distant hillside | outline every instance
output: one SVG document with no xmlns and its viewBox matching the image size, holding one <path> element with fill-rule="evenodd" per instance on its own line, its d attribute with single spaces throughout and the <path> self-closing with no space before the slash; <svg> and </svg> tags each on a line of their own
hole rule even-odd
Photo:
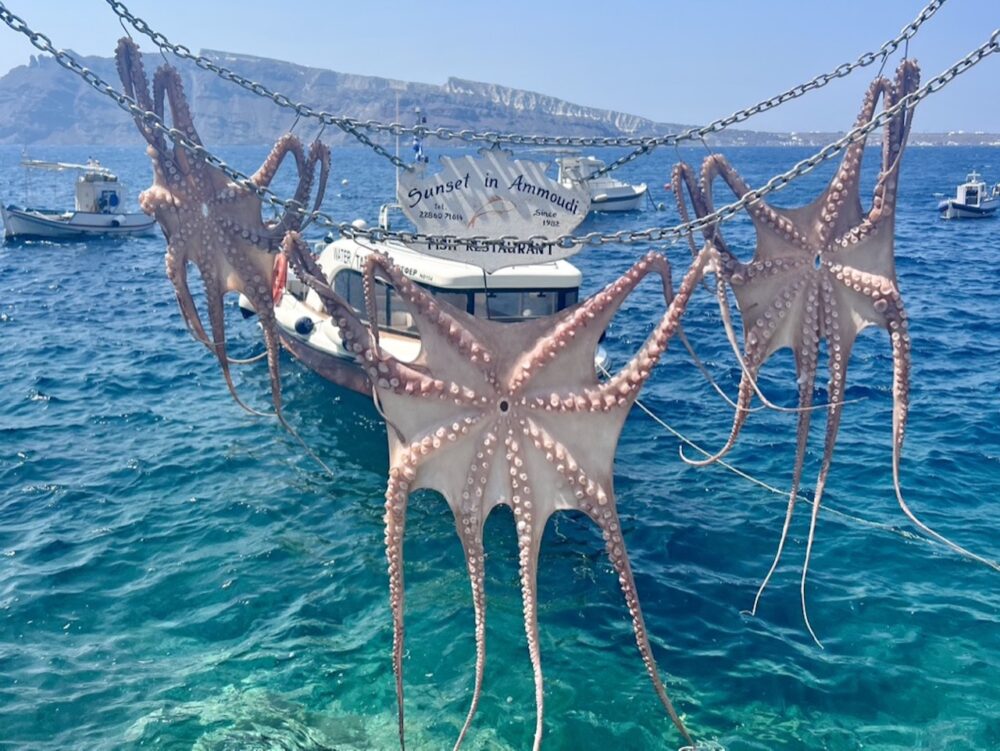
<svg viewBox="0 0 1000 751">
<path fill-rule="evenodd" d="M 389 122 L 395 119 L 397 94 L 401 121 L 410 123 L 414 106 L 421 107 L 431 127 L 588 136 L 650 135 L 674 131 L 686 127 L 675 123 L 658 123 L 635 115 L 579 105 L 539 93 L 453 78 L 441 86 L 343 73 L 252 56 L 205 50 L 200 54 L 293 98 L 338 114 Z M 0 144 L 124 144 L 138 141 L 134 125 L 120 109 L 60 66 L 49 56 L 32 57 L 29 65 L 16 67 L 0 79 Z M 270 102 L 191 65 L 180 64 L 180 69 L 202 139 L 213 144 L 254 144 L 270 141 L 289 128 L 295 116 Z M 83 57 L 81 62 L 106 80 L 119 86 L 113 58 Z M 718 138 L 718 143 L 775 143 L 774 134 L 733 131 Z M 329 128 L 324 136 L 335 143 L 349 137 Z M 151 74 L 161 58 L 147 55 L 147 74 Z"/>
<path fill-rule="evenodd" d="M 453 78 L 442 86 L 336 72 L 247 55 L 205 50 L 203 55 L 292 98 L 333 113 L 389 122 L 395 119 L 397 99 L 402 122 L 412 122 L 413 107 L 421 107 L 431 127 L 578 136 L 642 136 L 675 132 L 688 126 L 673 123 L 658 123 L 636 115 L 579 105 L 539 93 Z M 114 103 L 59 66 L 50 56 L 32 57 L 29 65 L 16 67 L 0 79 L 0 144 L 132 144 L 140 139 L 130 119 Z M 268 101 L 187 63 L 179 66 L 200 133 L 207 144 L 256 144 L 270 142 L 290 127 L 295 116 Z M 718 145 L 823 145 L 840 134 L 810 133 L 787 134 L 732 129 L 710 137 Z M 915 134 L 913 141 L 928 144 L 1000 145 L 1000 134 Z M 82 57 L 81 62 L 110 83 L 119 86 L 113 58 Z M 329 127 L 324 138 L 335 144 L 354 140 Z M 147 56 L 147 75 L 161 62 L 158 54 Z"/>
</svg>

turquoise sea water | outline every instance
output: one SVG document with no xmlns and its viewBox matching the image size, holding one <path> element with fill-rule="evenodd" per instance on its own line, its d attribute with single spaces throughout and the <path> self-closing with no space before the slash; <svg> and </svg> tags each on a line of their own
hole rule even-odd
<svg viewBox="0 0 1000 751">
<path fill-rule="evenodd" d="M 283 365 L 288 419 L 337 475 L 327 476 L 274 421 L 248 416 L 230 400 L 212 357 L 185 332 L 164 273 L 160 235 L 121 242 L 14 245 L 0 249 L 0 749 L 396 749 L 389 613 L 381 517 L 387 457 L 383 427 L 368 399 L 340 390 L 286 358 Z M 693 469 L 678 460 L 678 441 L 636 409 L 624 427 L 614 475 L 625 534 L 655 652 L 675 703 L 696 737 L 731 749 L 1000 749 L 1000 576 L 912 533 L 893 496 L 890 471 L 891 359 L 886 333 L 869 329 L 854 349 L 847 407 L 814 551 L 808 589 L 811 619 L 826 649 L 809 640 L 798 607 L 798 578 L 808 524 L 802 506 L 786 554 L 755 619 L 743 614 L 774 555 L 785 499 L 719 468 Z M 939 222 L 933 206 L 974 168 L 1000 181 L 1000 150 L 912 148 L 904 156 L 897 249 L 899 278 L 913 324 L 912 413 L 901 478 L 912 508 L 939 531 L 985 556 L 1000 558 L 1000 414 L 1000 317 L 993 260 L 1000 249 L 1000 221 Z M 561 516 L 548 524 L 539 567 L 541 644 L 546 681 L 546 749 L 674 749 L 681 744 L 644 675 L 620 592 L 595 529 L 578 516 Z M 473 618 L 467 579 L 450 513 L 440 497 L 420 492 L 412 502 L 407 531 L 407 734 L 411 749 L 450 749 L 468 709 L 474 667 Z M 524 642 L 511 515 L 501 508 L 487 522 L 488 658 L 484 697 L 465 749 L 529 748 L 535 719 L 530 669 Z M 672 349 L 641 397 L 665 421 L 707 447 L 722 445 L 731 415 L 680 349 Z M 325 207 L 340 219 L 373 218 L 393 186 L 390 165 L 364 150 L 335 149 L 333 189 Z M 730 458 L 739 468 L 782 489 L 791 481 L 795 415 L 757 412 Z M 738 375 L 709 295 L 700 294 L 684 319 L 690 337 L 713 373 L 734 394 Z M 663 307 L 652 282 L 630 299 L 609 330 L 606 346 L 619 365 L 640 344 Z M 138 149 L 33 149 L 33 158 L 100 158 L 137 191 L 151 180 L 148 159 Z M 623 272 L 646 247 L 604 247 L 577 256 L 587 294 Z M 733 149 L 727 155 L 753 185 L 807 155 L 796 149 Z M 626 180 L 650 182 L 659 201 L 676 152 L 662 151 L 621 171 Z M 795 402 L 791 358 L 784 352 L 767 367 L 762 385 L 775 401 Z M 675 222 L 673 210 L 591 219 L 583 229 L 614 230 Z M 1 148 L 0 195 L 5 202 L 24 199 L 18 148 Z M 237 370 L 238 388 L 256 406 L 268 406 L 267 369 L 258 363 Z M 70 183 L 32 180 L 32 203 L 66 205 L 71 199 Z M 235 356 L 259 352 L 257 327 L 229 316 Z M 812 199 L 831 172 L 793 184 L 776 202 L 794 206 Z M 220 149 L 243 172 L 256 168 L 267 148 Z M 752 233 L 744 220 L 725 231 L 738 253 L 748 258 Z M 818 465 L 822 429 L 815 425 L 805 484 L 809 489 Z M 687 250 L 669 248 L 675 267 L 683 267 Z"/>
</svg>

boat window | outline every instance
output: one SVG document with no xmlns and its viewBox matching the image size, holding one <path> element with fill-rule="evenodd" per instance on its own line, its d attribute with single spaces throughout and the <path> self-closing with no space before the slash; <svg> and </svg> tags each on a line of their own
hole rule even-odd
<svg viewBox="0 0 1000 751">
<path fill-rule="evenodd" d="M 430 291 L 435 298 L 448 303 L 463 311 L 468 312 L 468 292 L 455 292 L 432 289 Z"/>
<path fill-rule="evenodd" d="M 421 285 L 436 298 L 481 318 L 489 318 L 500 321 L 518 321 L 550 315 L 578 302 L 579 289 L 522 290 L 468 291 L 447 290 Z M 408 334 L 418 334 L 415 320 L 404 302 L 393 288 L 380 281 L 376 281 L 376 305 L 378 312 L 378 326 Z M 363 321 L 367 322 L 362 274 L 358 271 L 345 269 L 338 272 L 333 279 L 333 290 L 345 299 Z M 470 300 L 473 307 L 469 309 Z"/>
<path fill-rule="evenodd" d="M 506 291 L 475 292 L 475 315 L 484 318 L 488 317 L 494 320 L 508 321 L 528 319 L 553 314 L 558 308 L 559 293 L 553 290 L 531 291 L 510 290 Z"/>
<path fill-rule="evenodd" d="M 416 334 L 417 330 L 414 318 L 396 291 L 390 286 L 376 279 L 375 290 L 375 300 L 379 327 L 409 334 Z M 365 302 L 362 273 L 352 270 L 342 270 L 334 277 L 334 291 L 346 300 L 363 322 L 369 322 Z"/>
</svg>

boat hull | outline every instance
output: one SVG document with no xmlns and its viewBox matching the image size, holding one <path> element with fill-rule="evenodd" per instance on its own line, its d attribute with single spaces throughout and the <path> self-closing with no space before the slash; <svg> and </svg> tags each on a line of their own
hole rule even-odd
<svg viewBox="0 0 1000 751">
<path fill-rule="evenodd" d="M 974 206 L 963 204 L 953 200 L 947 200 L 938 205 L 942 219 L 958 219 L 987 218 L 995 215 L 1000 207 L 1000 200 L 993 200 L 985 201 L 979 206 Z"/>
<path fill-rule="evenodd" d="M 142 213 L 112 214 L 85 212 L 58 212 L 39 209 L 23 209 L 16 206 L 6 206 L 1 209 L 4 225 L 4 237 L 9 240 L 20 239 L 75 240 L 91 237 L 108 237 L 151 233 L 155 226 L 155 219 Z"/>
<path fill-rule="evenodd" d="M 639 186 L 627 186 L 619 191 L 599 192 L 591 197 L 590 211 L 602 212 L 619 212 L 636 211 L 640 209 L 646 196 L 647 188 L 644 184 Z"/>
<path fill-rule="evenodd" d="M 323 378 L 339 386 L 364 394 L 370 395 L 372 391 L 371 383 L 366 374 L 354 358 L 341 357 L 310 346 L 307 342 L 285 330 L 279 330 L 279 338 L 283 347 L 296 359 Z"/>
</svg>

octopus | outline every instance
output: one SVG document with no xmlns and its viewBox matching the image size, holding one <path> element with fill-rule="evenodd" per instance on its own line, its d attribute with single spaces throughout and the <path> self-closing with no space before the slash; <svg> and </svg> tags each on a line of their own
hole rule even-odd
<svg viewBox="0 0 1000 751">
<path fill-rule="evenodd" d="M 486 660 L 485 521 L 498 505 L 510 507 L 515 524 L 524 627 L 534 685 L 536 712 L 533 749 L 540 749 L 544 730 L 544 687 L 539 640 L 537 572 L 544 527 L 556 512 L 577 511 L 599 528 L 630 615 L 637 648 L 658 700 L 687 745 L 695 744 L 667 693 L 651 647 L 625 543 L 613 485 L 613 463 L 623 425 L 642 388 L 675 335 L 684 340 L 680 321 L 694 292 L 714 271 L 717 294 L 743 371 L 730 438 L 714 460 L 732 448 L 748 415 L 759 369 L 777 348 L 793 348 L 799 377 L 798 438 L 793 484 L 778 552 L 757 599 L 773 573 L 785 544 L 801 477 L 821 340 L 829 350 L 830 386 L 825 449 L 817 487 L 802 582 L 803 614 L 806 571 L 821 497 L 839 425 L 851 346 L 861 329 L 875 324 L 889 331 L 894 360 L 893 477 L 901 506 L 921 528 L 970 556 L 914 519 L 899 491 L 899 462 L 908 411 L 910 348 L 907 321 L 893 266 L 893 222 L 900 161 L 911 115 L 901 111 L 886 127 L 881 171 L 872 208 L 863 214 L 858 195 L 862 145 L 851 146 L 829 188 L 808 207 L 782 211 L 758 202 L 749 208 L 759 237 L 753 260 L 741 263 L 712 225 L 675 291 L 667 258 L 651 251 L 622 276 L 580 304 L 555 314 L 516 324 L 478 319 L 433 297 L 379 252 L 369 254 L 363 272 L 365 312 L 354 309 L 334 291 L 302 238 L 314 183 L 318 188 L 312 211 L 320 206 L 329 172 L 329 151 L 317 141 L 307 152 L 295 136 L 283 136 L 248 184 L 234 181 L 198 153 L 168 143 L 146 117 L 135 118 L 154 164 L 154 184 L 140 196 L 143 209 L 156 216 L 167 240 L 166 269 L 190 333 L 216 356 L 230 392 L 239 400 L 229 370 L 221 299 L 230 291 L 243 292 L 257 311 L 263 329 L 275 412 L 282 418 L 275 306 L 290 270 L 316 293 L 364 372 L 387 427 L 390 463 L 384 499 L 385 544 L 393 635 L 392 657 L 400 748 L 405 748 L 403 655 L 405 638 L 403 542 L 410 494 L 419 488 L 440 492 L 450 508 L 469 577 L 474 618 L 475 670 L 471 703 L 454 747 L 458 750 L 471 729 L 481 696 Z M 594 367 L 594 352 L 612 317 L 636 287 L 650 275 L 660 278 L 666 309 L 639 350 L 617 373 L 599 380 Z M 134 42 L 121 39 L 115 56 L 126 93 L 162 121 L 167 100 L 174 128 L 191 142 L 201 145 L 176 71 L 168 65 L 157 69 L 151 92 Z M 414 361 L 402 362 L 380 346 L 376 309 L 377 284 L 391 285 L 416 322 L 422 349 Z M 673 173 L 676 196 L 686 186 L 700 217 L 712 212 L 712 183 L 719 176 L 741 197 L 749 189 L 721 156 L 705 160 L 700 185 L 684 164 Z M 272 221 L 262 220 L 260 194 L 290 154 L 300 175 L 292 208 Z M 905 61 L 893 83 L 878 78 L 869 91 L 860 120 L 869 121 L 880 96 L 890 106 L 917 87 L 917 66 Z M 211 336 L 206 332 L 188 285 L 188 266 L 193 264 L 204 282 Z M 741 353 L 728 316 L 727 288 L 734 292 L 743 321 L 745 346 Z"/>
<path fill-rule="evenodd" d="M 279 345 L 273 306 L 284 287 L 285 259 L 277 250 L 286 232 L 305 228 L 307 213 L 288 210 L 270 222 L 262 219 L 262 202 L 258 193 L 229 179 L 219 168 L 189 154 L 181 145 L 169 146 L 162 132 L 136 117 L 136 125 L 147 143 L 154 170 L 153 185 L 139 195 L 142 210 L 156 218 L 167 241 L 165 264 L 183 318 L 191 334 L 216 356 L 232 397 L 247 411 L 258 413 L 238 397 L 229 366 L 240 361 L 228 358 L 222 300 L 228 292 L 240 292 L 249 299 L 261 320 L 270 377 L 272 397 L 278 419 L 292 432 L 282 416 L 278 361 Z M 163 122 L 167 102 L 174 127 L 193 143 L 201 145 L 177 70 L 164 64 L 155 72 L 151 93 L 138 47 L 131 38 L 122 38 L 116 48 L 116 62 L 125 93 Z M 315 182 L 317 186 L 313 211 L 321 204 L 329 175 L 330 159 L 328 147 L 316 140 L 307 153 L 299 139 L 290 133 L 279 139 L 259 169 L 249 178 L 254 186 L 267 188 L 288 156 L 294 158 L 299 177 L 293 200 L 305 210 Z M 203 282 L 211 336 L 207 334 L 188 283 L 188 266 L 194 264 Z"/>
<path fill-rule="evenodd" d="M 808 633 L 821 646 L 807 615 L 806 581 L 820 508 L 844 407 L 848 363 L 857 334 L 873 325 L 888 331 L 893 360 L 892 471 L 895 494 L 902 511 L 918 529 L 961 554 L 995 568 L 1000 567 L 949 540 L 918 519 L 904 499 L 900 484 L 900 463 L 909 409 L 911 346 L 907 317 L 895 272 L 894 253 L 894 225 L 901 158 L 911 124 L 913 111 L 902 108 L 884 125 L 881 162 L 871 207 L 865 212 L 860 201 L 861 163 L 865 144 L 858 141 L 847 148 L 838 169 L 823 193 L 806 207 L 781 210 L 759 200 L 747 208 L 758 236 L 752 259 L 744 264 L 729 250 L 715 225 L 705 229 L 705 240 L 717 250 L 717 294 L 732 341 L 725 290 L 732 289 L 743 322 L 744 349 L 737 352 L 742 371 L 734 417 L 728 440 L 716 454 L 691 464 L 704 465 L 718 460 L 732 448 L 751 411 L 750 404 L 757 390 L 756 375 L 770 356 L 784 347 L 793 350 L 798 388 L 798 419 L 793 477 L 783 526 L 774 559 L 755 597 L 751 612 L 755 616 L 762 594 L 775 572 L 784 551 L 800 487 L 811 420 L 821 341 L 826 343 L 829 376 L 827 414 L 823 454 L 815 488 L 800 587 L 802 614 Z M 685 188 L 699 217 L 713 212 L 713 183 L 720 177 L 740 199 L 750 190 L 724 157 L 714 154 L 704 160 L 699 183 L 688 165 L 681 163 L 674 169 L 671 185 L 684 219 L 688 218 L 682 192 Z M 872 120 L 880 98 L 888 110 L 919 87 L 919 68 L 912 60 L 902 61 L 893 81 L 880 77 L 871 84 L 856 123 L 858 127 Z"/>
<path fill-rule="evenodd" d="M 639 391 L 679 327 L 682 314 L 712 255 L 706 251 L 688 270 L 675 296 L 672 292 L 669 264 L 661 254 L 649 253 L 620 278 L 579 305 L 555 315 L 513 324 L 480 319 L 434 298 L 407 277 L 384 255 L 371 253 L 363 273 L 369 321 L 376 321 L 374 287 L 377 278 L 391 285 L 414 316 L 422 342 L 422 353 L 414 363 L 402 363 L 379 347 L 377 327 L 364 327 L 349 306 L 329 287 L 297 232 L 287 235 L 284 248 L 298 277 L 315 290 L 343 333 L 345 342 L 363 363 L 389 430 L 390 467 L 385 499 L 385 538 L 393 619 L 393 655 L 400 743 L 404 745 L 403 675 L 404 631 L 403 543 L 409 494 L 420 487 L 439 491 L 451 508 L 470 579 L 475 620 L 476 659 L 473 698 L 455 749 L 460 746 L 471 725 L 481 692 L 486 657 L 485 634 L 484 524 L 492 509 L 501 504 L 511 507 L 516 528 L 525 631 L 535 687 L 536 721 L 533 749 L 540 749 L 544 722 L 544 691 L 537 617 L 537 563 L 544 527 L 555 511 L 581 511 L 600 528 L 611 564 L 620 581 L 640 655 L 661 704 L 687 743 L 695 745 L 666 692 L 651 649 L 620 524 L 612 480 L 612 466 L 620 432 Z M 637 354 L 618 372 L 602 383 L 597 379 L 593 358 L 601 335 L 629 293 L 650 273 L 659 274 L 668 308 Z"/>
<path fill-rule="evenodd" d="M 534 679 L 537 714 L 534 749 L 541 747 L 544 721 L 544 693 L 538 633 L 536 576 L 539 549 L 546 522 L 556 510 L 577 510 L 591 518 L 600 529 L 629 610 L 638 649 L 659 701 L 687 743 L 694 743 L 668 696 L 653 656 L 623 538 L 612 482 L 613 462 L 619 435 L 631 406 L 674 333 L 711 256 L 707 254 L 689 268 L 676 295 L 672 294 L 669 265 L 663 256 L 651 252 L 621 278 L 576 307 L 556 315 L 518 324 L 484 321 L 432 298 L 381 254 L 371 254 L 363 274 L 369 321 L 374 321 L 376 278 L 394 287 L 415 318 L 422 342 L 422 354 L 412 364 L 399 361 L 379 347 L 378 328 L 367 324 L 330 287 L 301 237 L 302 214 L 289 212 L 269 224 L 262 221 L 259 195 L 181 146 L 169 147 L 160 131 L 137 116 L 136 124 L 147 142 L 154 169 L 154 184 L 140 195 L 141 207 L 156 217 L 167 239 L 166 268 L 188 329 L 216 355 L 230 391 L 241 404 L 230 376 L 221 301 L 230 290 L 245 293 L 258 313 L 266 345 L 274 406 L 280 418 L 279 344 L 274 309 L 289 269 L 316 291 L 373 385 L 373 396 L 388 425 L 391 464 L 385 497 L 385 524 L 400 746 L 405 747 L 403 685 L 404 624 L 403 539 L 409 493 L 421 487 L 440 491 L 452 509 L 470 577 L 475 618 L 476 665 L 473 699 L 455 748 L 459 748 L 470 727 L 479 702 L 485 666 L 485 597 L 483 528 L 490 511 L 500 503 L 512 508 L 516 525 L 525 630 Z M 598 382 L 593 361 L 599 338 L 628 294 L 650 273 L 659 273 L 668 309 L 633 360 L 606 382 Z M 201 144 L 176 70 L 166 65 L 156 70 L 151 95 L 138 49 L 130 39 L 121 39 L 115 56 L 126 93 L 162 121 L 166 96 L 175 128 L 194 144 Z M 318 207 L 329 171 L 329 151 L 315 143 L 307 156 L 297 138 L 285 135 L 250 180 L 256 186 L 267 187 L 285 156 L 294 155 L 301 177 L 294 201 L 305 206 L 317 164 L 320 169 Z M 188 286 L 187 267 L 192 263 L 203 278 L 212 336 L 208 337 Z"/>
</svg>

